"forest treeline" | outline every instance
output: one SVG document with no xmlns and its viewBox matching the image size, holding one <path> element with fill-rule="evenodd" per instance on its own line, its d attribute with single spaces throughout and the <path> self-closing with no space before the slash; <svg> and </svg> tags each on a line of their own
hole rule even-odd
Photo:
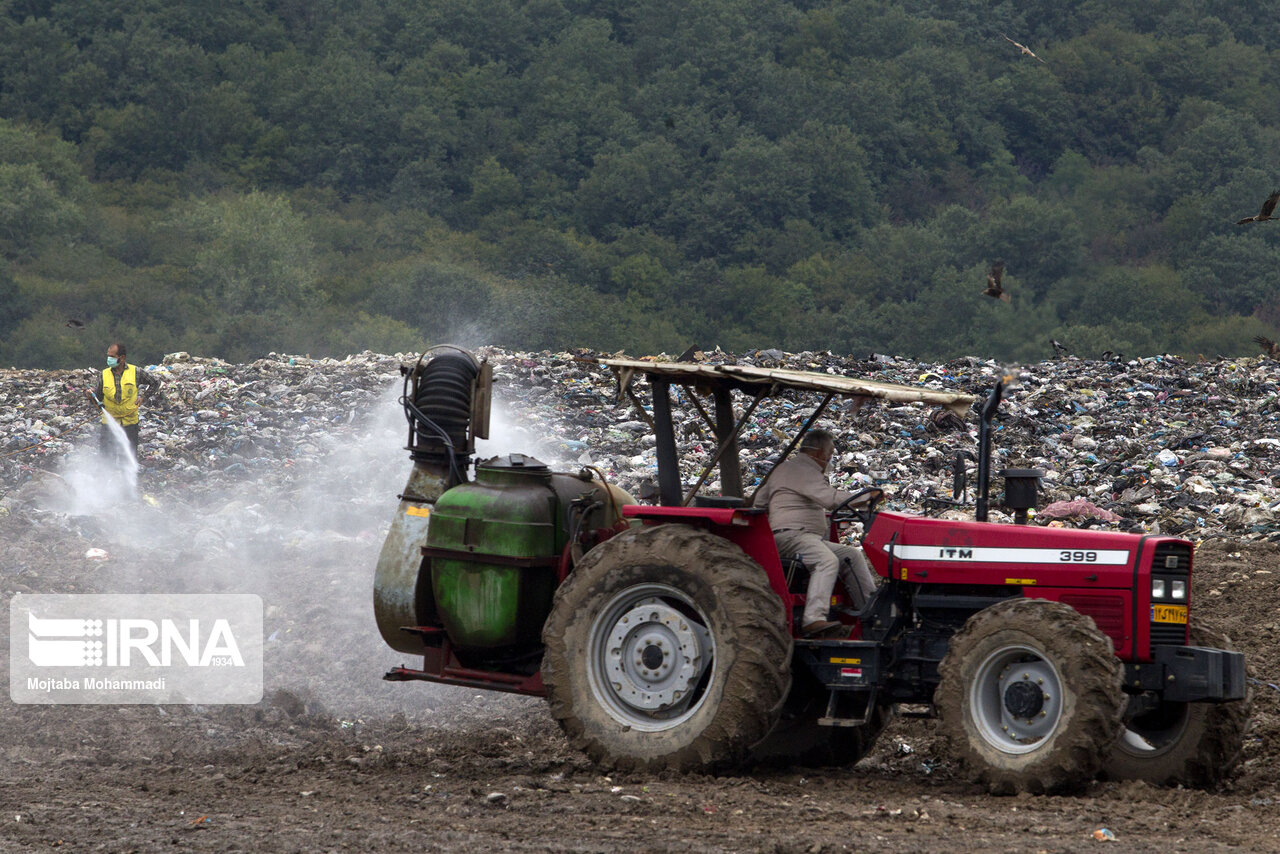
<svg viewBox="0 0 1280 854">
<path fill-rule="evenodd" d="M 1235 225 L 1280 186 L 1280 41 L 1280 18 L 1265 0 L 506 0 L 0 0 L 0 365 L 53 367 L 100 363 L 108 340 L 123 339 L 143 363 L 178 349 L 243 361 L 273 350 L 337 356 L 360 350 L 410 351 L 441 342 L 678 352 L 690 344 L 1035 360 L 1050 356 L 1051 337 L 1078 354 L 1246 354 L 1280 325 L 1280 221 Z M 982 295 L 987 269 L 1001 259 L 1008 304 Z"/>
</svg>

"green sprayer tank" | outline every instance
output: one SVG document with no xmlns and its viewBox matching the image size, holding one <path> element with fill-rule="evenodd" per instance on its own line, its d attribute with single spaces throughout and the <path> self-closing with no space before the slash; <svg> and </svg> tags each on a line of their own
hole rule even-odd
<svg viewBox="0 0 1280 854">
<path fill-rule="evenodd" d="M 522 655 L 539 649 L 542 629 L 563 571 L 595 532 L 615 528 L 622 518 L 620 508 L 635 499 L 585 469 L 575 474 L 556 473 L 531 456 L 511 454 L 477 462 L 474 482 L 467 479 L 475 438 L 487 435 L 489 373 L 486 365 L 458 348 L 442 348 L 406 370 L 406 392 L 403 399 L 410 426 L 410 450 L 414 465 L 380 556 L 374 580 L 374 608 L 380 632 L 389 646 L 405 653 L 423 653 L 424 639 L 444 631 L 453 647 L 475 665 L 496 656 Z"/>
<path fill-rule="evenodd" d="M 575 475 L 556 473 L 532 457 L 514 454 L 478 462 L 475 482 L 461 484 L 444 491 L 426 513 L 425 538 L 400 542 L 401 548 L 383 551 L 382 561 L 405 561 L 398 571 L 385 575 L 404 587 L 404 598 L 417 603 L 410 624 L 417 626 L 441 625 L 456 648 L 473 650 L 515 647 L 538 643 L 559 579 L 559 568 L 571 533 L 613 527 L 620 519 L 620 506 L 635 501 L 621 489 L 601 482 L 586 471 Z M 413 650 L 414 639 L 397 625 L 386 639 L 396 648 Z"/>
<path fill-rule="evenodd" d="M 538 640 L 557 583 L 556 568 L 566 537 L 549 468 L 528 457 L 514 454 L 478 464 L 475 483 L 457 486 L 440 496 L 431 518 L 424 553 L 430 560 L 431 581 L 436 610 L 453 643 L 460 647 L 496 647 Z"/>
</svg>

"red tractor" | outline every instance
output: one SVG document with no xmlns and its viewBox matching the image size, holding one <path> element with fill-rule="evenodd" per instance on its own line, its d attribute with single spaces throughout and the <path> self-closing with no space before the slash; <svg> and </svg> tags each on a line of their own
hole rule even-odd
<svg viewBox="0 0 1280 854">
<path fill-rule="evenodd" d="M 755 758 L 843 766 L 864 757 L 894 712 L 937 717 L 957 756 L 995 792 L 1051 792 L 1076 788 L 1097 776 L 1205 786 L 1221 782 L 1238 764 L 1247 717 L 1244 657 L 1191 615 L 1192 543 L 1177 538 L 987 522 L 991 424 L 1005 386 L 998 382 L 980 410 L 975 521 L 955 521 L 876 510 L 874 502 L 837 509 L 832 525 L 861 521 L 865 554 L 884 582 L 860 611 L 838 594 L 832 610 L 848 627 L 847 638 L 799 638 L 797 620 L 804 603 L 803 568 L 781 562 L 766 513 L 744 498 L 737 439 L 760 400 L 786 390 L 816 392 L 824 398 L 783 455 L 791 451 L 836 395 L 931 403 L 965 414 L 974 397 L 829 375 L 752 367 L 608 359 L 624 395 L 639 374 L 649 379 L 658 464 L 657 505 L 638 503 L 596 472 L 555 473 L 534 459 L 514 454 L 477 463 L 475 481 L 466 480 L 475 438 L 487 434 L 489 367 L 464 351 L 441 347 L 403 369 L 414 468 L 378 564 L 374 606 L 383 638 L 395 649 L 423 657 L 422 668 L 395 667 L 385 679 L 425 680 L 544 696 L 572 744 L 603 766 L 637 770 L 730 768 Z M 688 495 L 680 478 L 670 398 L 670 385 L 680 385 L 718 438 L 715 454 Z M 1009 470 L 1004 503 L 1022 523 L 1035 500 L 1037 471 Z M 721 496 L 696 494 L 718 464 Z M 732 407 L 735 390 L 751 398 L 739 416 Z"/>
</svg>

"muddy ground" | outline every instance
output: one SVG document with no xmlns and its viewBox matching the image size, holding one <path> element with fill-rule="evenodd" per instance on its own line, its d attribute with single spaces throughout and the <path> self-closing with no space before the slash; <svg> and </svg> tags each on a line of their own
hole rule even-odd
<svg viewBox="0 0 1280 854">
<path fill-rule="evenodd" d="M 473 851 L 636 852 L 750 851 L 811 853 L 849 851 L 1075 852 L 1096 845 L 1127 851 L 1280 851 L 1280 546 L 1211 539 L 1198 550 L 1193 592 L 1197 613 L 1220 625 L 1248 655 L 1255 694 L 1243 765 L 1226 789 L 1210 792 L 1099 782 L 1073 797 L 990 797 L 938 751 L 932 722 L 895 720 L 866 759 L 849 769 L 759 768 L 728 776 L 602 774 L 571 749 L 539 700 L 421 683 L 385 684 L 380 675 L 406 659 L 383 645 L 372 616 L 371 584 L 379 547 L 409 465 L 401 448 L 403 421 L 393 407 L 387 421 L 360 425 L 328 442 L 307 439 L 271 461 L 249 456 L 226 468 L 165 466 L 148 456 L 134 495 L 106 499 L 74 460 L 33 460 L 0 489 L 0 593 L 177 592 L 258 593 L 265 603 L 265 697 L 254 706 L 44 706 L 0 704 L 0 851 Z M 8 608 L 0 609 L 0 643 L 8 648 Z M 1094 841 L 1104 827 L 1117 841 Z"/>
<path fill-rule="evenodd" d="M 378 543 L 356 531 L 313 551 L 279 543 L 274 568 L 284 575 L 257 587 L 267 603 L 267 696 L 257 706 L 0 706 L 0 850 L 9 851 L 533 851 L 945 851 L 1077 851 L 1096 844 L 1094 832 L 1106 827 L 1120 851 L 1280 851 L 1280 696 L 1276 638 L 1280 623 L 1278 548 L 1209 541 L 1198 552 L 1194 591 L 1202 613 L 1217 621 L 1249 655 L 1256 693 L 1242 770 L 1227 789 L 1209 792 L 1099 782 L 1077 797 L 989 797 L 935 750 L 932 722 L 895 720 L 870 756 L 849 770 L 757 769 L 729 776 L 601 774 L 568 746 L 540 700 L 424 684 L 383 684 L 379 675 L 403 657 L 382 647 L 368 609 L 367 592 Z M 12 572 L 4 576 L 6 598 L 14 592 L 83 592 L 110 587 L 201 589 L 217 578 L 218 562 L 190 551 L 134 555 L 118 542 L 107 561 L 89 562 L 83 556 L 103 532 L 66 529 L 39 514 L 14 513 L 0 520 Z"/>
</svg>

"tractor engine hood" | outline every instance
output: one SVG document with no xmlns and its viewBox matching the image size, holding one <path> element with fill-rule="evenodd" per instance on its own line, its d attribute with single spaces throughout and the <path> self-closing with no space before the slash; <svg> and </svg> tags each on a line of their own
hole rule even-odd
<svg viewBox="0 0 1280 854">
<path fill-rule="evenodd" d="M 1177 538 L 1073 529 L 1064 529 L 933 519 L 885 511 L 879 513 L 864 543 L 868 558 L 881 576 L 904 581 L 968 584 L 1132 589 L 1135 569 L 1153 556 L 1162 543 L 1179 543 L 1190 553 L 1191 543 Z M 1181 571 L 1190 574 L 1189 556 Z"/>
</svg>

